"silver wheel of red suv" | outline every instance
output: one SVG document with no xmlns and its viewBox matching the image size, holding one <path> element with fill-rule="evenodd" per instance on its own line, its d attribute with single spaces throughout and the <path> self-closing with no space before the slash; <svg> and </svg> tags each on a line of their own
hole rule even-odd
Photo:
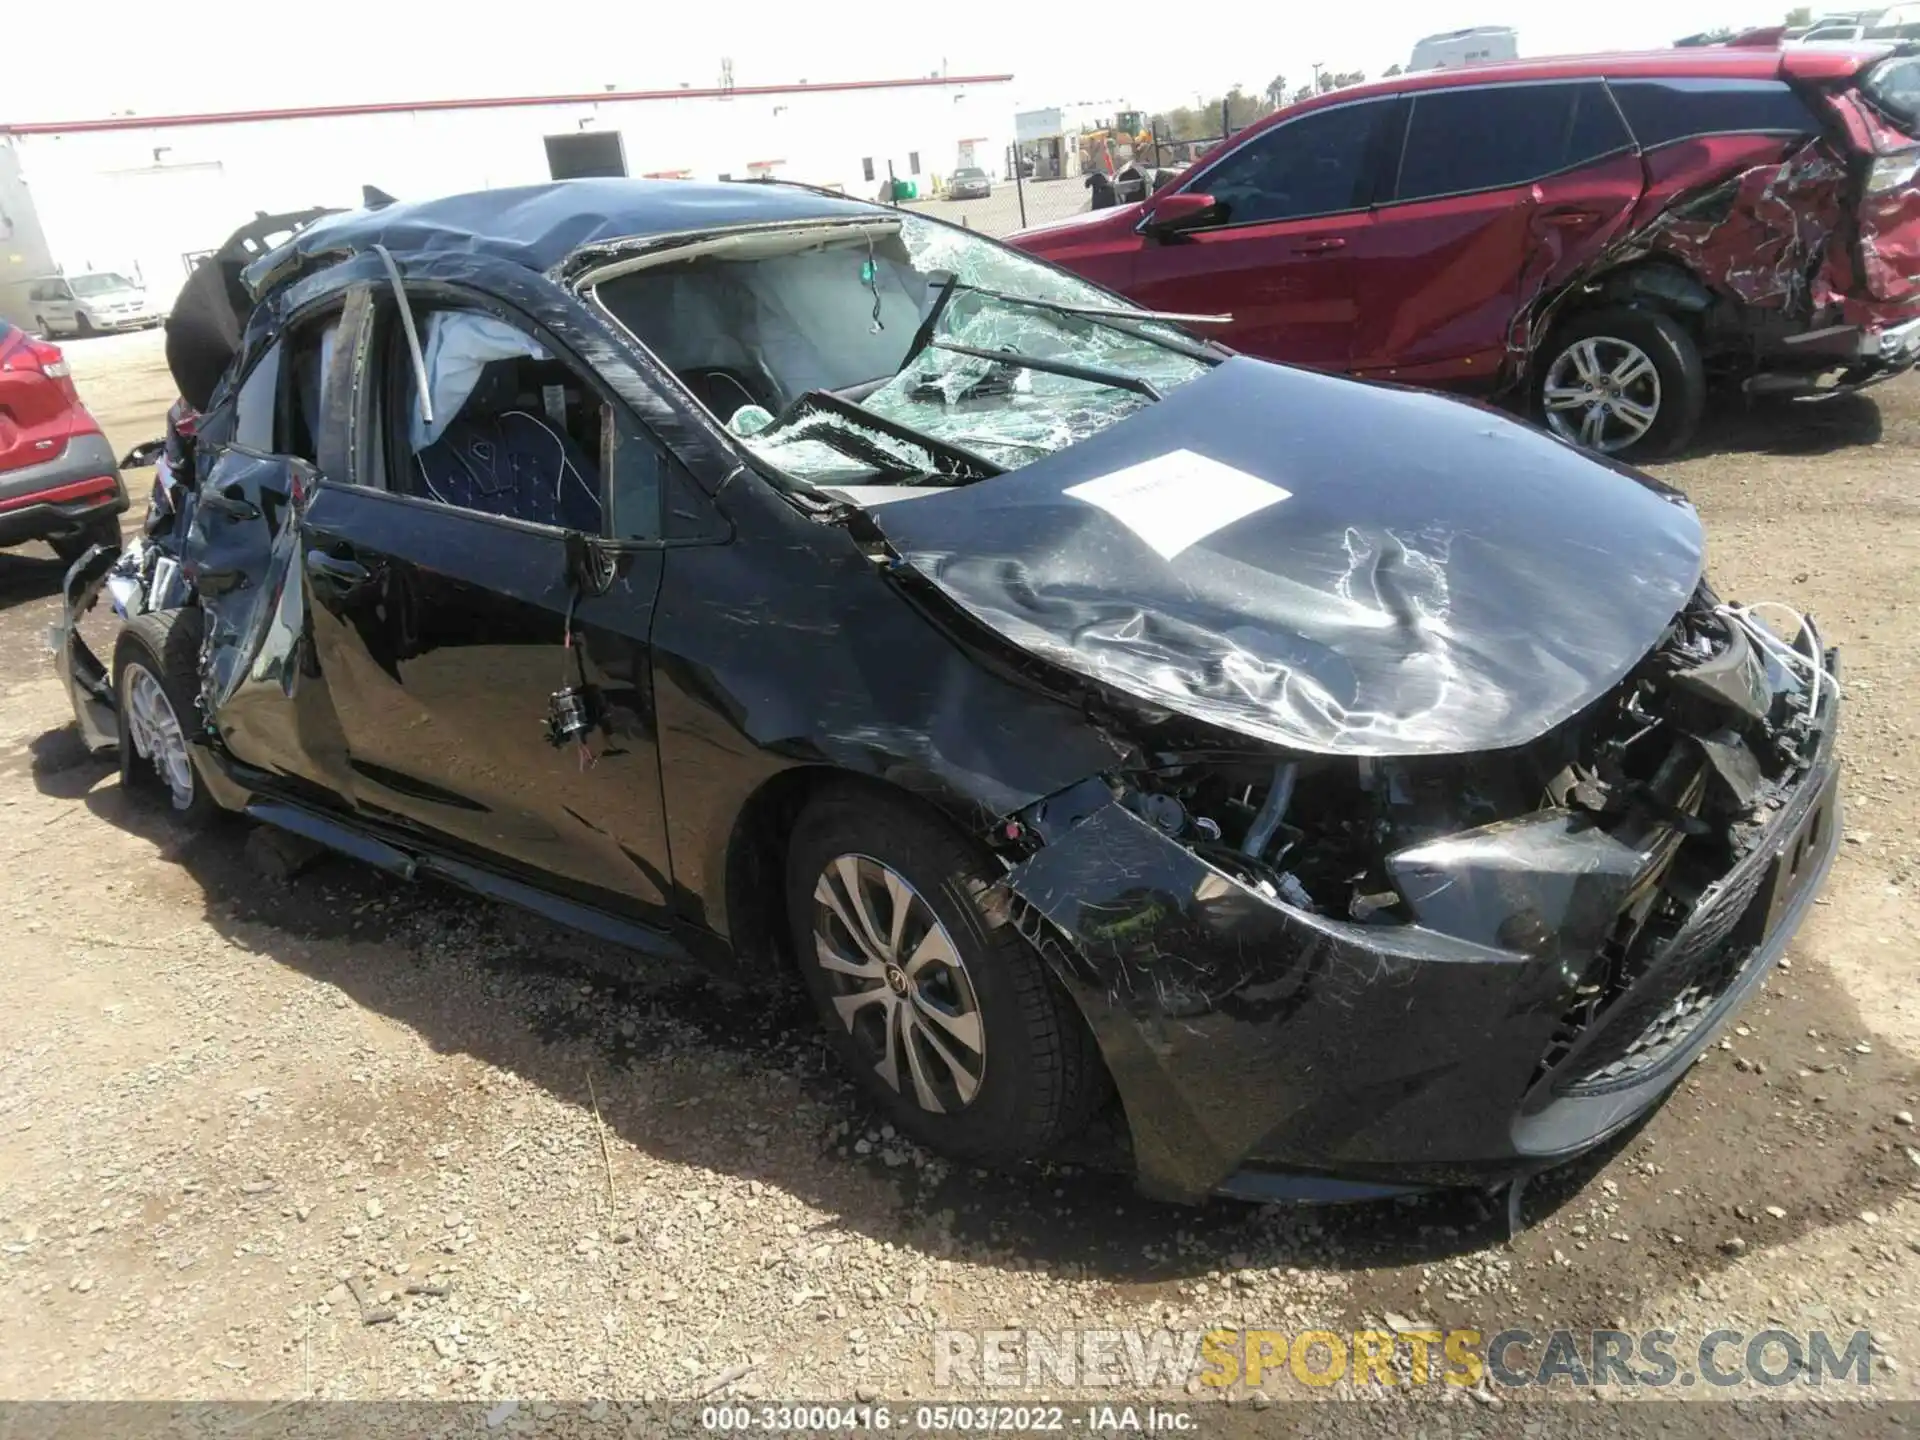
<svg viewBox="0 0 1920 1440">
<path fill-rule="evenodd" d="M 1705 403 L 1705 377 L 1698 349 L 1688 331 L 1673 317 L 1658 310 L 1624 307 L 1575 315 L 1556 330 L 1538 353 L 1534 399 L 1536 413 L 1557 436 L 1596 453 L 1620 459 L 1644 460 L 1670 453 L 1691 438 Z"/>
<path fill-rule="evenodd" d="M 1562 351 L 1550 367 L 1543 389 L 1543 406 L 1548 425 L 1562 437 L 1605 455 L 1624 449 L 1644 437 L 1658 419 L 1662 395 L 1659 373 L 1651 358 L 1633 342 L 1607 335 L 1582 338 Z"/>
</svg>

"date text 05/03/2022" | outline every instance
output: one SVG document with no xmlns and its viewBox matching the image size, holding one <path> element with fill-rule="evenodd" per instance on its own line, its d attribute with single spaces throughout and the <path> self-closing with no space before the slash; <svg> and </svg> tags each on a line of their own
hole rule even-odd
<svg viewBox="0 0 1920 1440">
<path fill-rule="evenodd" d="M 726 1404 L 703 1407 L 699 1418 L 703 1430 L 721 1433 L 838 1433 L 859 1430 L 975 1434 L 985 1432 L 1142 1432 L 1182 1434 L 1195 1430 L 1195 1420 L 1191 1410 L 1154 1405 L 1094 1404 L 1072 1407 L 1062 1405 L 928 1404 L 909 1408 L 865 1403 L 851 1406 L 788 1404 Z"/>
</svg>

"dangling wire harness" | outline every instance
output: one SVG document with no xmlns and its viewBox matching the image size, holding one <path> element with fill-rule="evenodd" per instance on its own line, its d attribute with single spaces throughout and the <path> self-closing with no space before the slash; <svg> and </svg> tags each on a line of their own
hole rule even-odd
<svg viewBox="0 0 1920 1440">
<path fill-rule="evenodd" d="M 1817 720 L 1822 686 L 1831 685 L 1836 696 L 1842 693 L 1837 680 L 1826 672 L 1823 648 L 1817 628 L 1812 619 L 1782 602 L 1760 601 L 1744 605 L 1720 603 L 1715 612 L 1732 624 L 1738 625 L 1763 651 L 1803 678 L 1808 686 L 1808 719 Z M 1760 616 L 1768 611 L 1781 613 L 1795 623 L 1795 642 L 1790 644 L 1772 629 Z M 1809 647 L 1805 652 L 1799 647 L 1801 640 Z"/>
</svg>

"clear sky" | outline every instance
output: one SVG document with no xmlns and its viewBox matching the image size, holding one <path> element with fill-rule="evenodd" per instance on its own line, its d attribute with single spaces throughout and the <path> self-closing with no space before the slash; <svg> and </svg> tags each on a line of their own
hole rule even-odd
<svg viewBox="0 0 1920 1440">
<path fill-rule="evenodd" d="M 291 105 L 717 84 L 724 55 L 740 85 L 950 73 L 1013 73 L 1016 108 L 1113 100 L 1154 111 L 1220 93 L 1235 82 L 1257 92 L 1278 73 L 1303 84 L 1315 63 L 1373 74 L 1407 59 L 1414 41 L 1429 33 L 1481 24 L 1513 25 L 1524 56 L 1658 46 L 1705 28 L 1778 23 L 1786 7 L 1761 0 L 1610 0 L 1594 5 L 1512 0 L 1242 0 L 1240 4 L 1116 3 L 1105 0 L 952 0 L 945 4 L 737 1 L 725 5 L 643 2 L 589 5 L 486 0 L 324 0 L 312 6 L 178 4 L 155 0 L 80 0 L 35 10 L 57 16 L 70 45 L 17 47 L 0 73 L 0 120 L 87 118 L 129 110 L 151 114 Z M 74 63 L 51 63 L 65 49 Z"/>
</svg>

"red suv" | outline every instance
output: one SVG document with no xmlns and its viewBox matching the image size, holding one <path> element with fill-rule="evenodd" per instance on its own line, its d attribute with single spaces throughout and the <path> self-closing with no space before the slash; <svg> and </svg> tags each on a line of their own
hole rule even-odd
<svg viewBox="0 0 1920 1440">
<path fill-rule="evenodd" d="M 1312 98 L 1232 137 L 1145 201 L 1020 234 L 1012 242 L 1161 311 L 1232 315 L 1212 334 L 1253 355 L 1355 375 L 1492 394 L 1530 405 L 1560 436 L 1608 454 L 1650 456 L 1681 445 L 1696 424 L 1710 379 L 1736 377 L 1751 391 L 1830 392 L 1880 380 L 1920 360 L 1920 53 L 1866 45 L 1858 48 L 1692 49 L 1646 55 L 1592 56 L 1418 74 Z"/>
<path fill-rule="evenodd" d="M 0 320 L 0 547 L 45 539 L 60 558 L 70 562 L 95 543 L 118 544 L 120 515 L 130 504 L 110 444 L 78 397 L 61 349 Z"/>
</svg>

